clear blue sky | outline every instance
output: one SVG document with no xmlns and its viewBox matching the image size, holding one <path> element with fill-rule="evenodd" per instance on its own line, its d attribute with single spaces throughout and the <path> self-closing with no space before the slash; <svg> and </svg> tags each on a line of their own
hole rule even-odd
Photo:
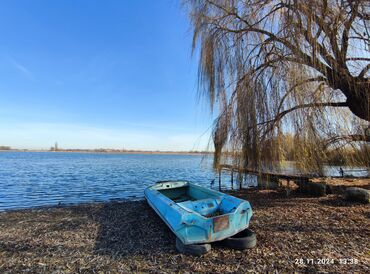
<svg viewBox="0 0 370 274">
<path fill-rule="evenodd" d="M 47 149 L 57 141 L 62 148 L 111 148 L 179 150 L 204 149 L 208 142 L 209 132 L 202 136 L 213 120 L 204 103 L 197 102 L 197 58 L 191 56 L 191 41 L 192 35 L 187 16 L 178 1 L 170 0 L 147 1 L 77 0 L 60 1 L 40 0 L 1 0 L 0 8 L 0 145 L 8 145 L 17 148 Z"/>
</svg>

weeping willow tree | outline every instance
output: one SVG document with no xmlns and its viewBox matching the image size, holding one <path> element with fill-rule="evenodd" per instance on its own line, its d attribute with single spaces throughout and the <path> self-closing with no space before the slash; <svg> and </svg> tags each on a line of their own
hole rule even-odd
<svg viewBox="0 0 370 274">
<path fill-rule="evenodd" d="M 361 155 L 347 161 L 369 166 L 370 123 L 370 26 L 370 1 L 352 0 L 287 0 L 283 1 L 271 0 L 191 0 L 185 2 L 189 12 L 193 29 L 193 50 L 199 49 L 200 54 L 199 67 L 199 78 L 200 90 L 209 100 L 212 110 L 217 109 L 218 117 L 215 121 L 213 135 L 216 168 L 230 154 L 236 165 L 260 170 L 267 165 L 278 167 L 284 158 L 285 135 L 289 134 L 294 136 L 294 155 L 300 169 L 307 172 L 322 173 L 322 167 L 332 152 L 343 153 L 343 157 L 348 157 L 348 145 Z"/>
</svg>

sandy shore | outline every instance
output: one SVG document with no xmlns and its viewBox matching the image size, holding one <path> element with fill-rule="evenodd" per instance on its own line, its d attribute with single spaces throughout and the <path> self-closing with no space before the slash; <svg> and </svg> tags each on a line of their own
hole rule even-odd
<svg viewBox="0 0 370 274">
<path fill-rule="evenodd" d="M 171 272 L 237 272 L 241 273 L 275 271 L 282 273 L 295 271 L 306 272 L 369 273 L 370 205 L 347 203 L 332 195 L 321 198 L 312 198 L 294 195 L 287 198 L 283 193 L 268 191 L 250 191 L 236 194 L 248 199 L 252 204 L 255 213 L 250 226 L 257 234 L 258 242 L 256 248 L 246 251 L 236 251 L 214 246 L 211 252 L 201 257 L 194 257 L 178 254 L 175 249 L 173 234 L 144 201 L 99 203 L 65 207 L 15 211 L 0 213 L 0 273 L 16 273 L 20 272 L 35 273 L 53 273 L 146 272 L 166 273 Z"/>
</svg>

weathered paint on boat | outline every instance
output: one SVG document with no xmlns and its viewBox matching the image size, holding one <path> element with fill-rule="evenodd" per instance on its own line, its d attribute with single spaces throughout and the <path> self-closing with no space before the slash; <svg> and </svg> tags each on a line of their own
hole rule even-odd
<svg viewBox="0 0 370 274">
<path fill-rule="evenodd" d="M 182 242 L 185 244 L 194 244 L 207 243 L 222 240 L 232 236 L 245 229 L 249 226 L 250 219 L 253 213 L 249 202 L 223 193 L 196 185 L 186 181 L 166 181 L 164 182 L 159 182 L 145 190 L 145 196 L 149 204 Z"/>
</svg>

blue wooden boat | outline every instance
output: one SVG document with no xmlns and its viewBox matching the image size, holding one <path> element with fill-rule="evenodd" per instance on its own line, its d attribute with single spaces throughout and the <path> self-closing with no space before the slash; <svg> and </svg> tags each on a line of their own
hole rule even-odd
<svg viewBox="0 0 370 274">
<path fill-rule="evenodd" d="M 149 204 L 180 240 L 184 245 L 208 243 L 225 239 L 232 236 L 245 229 L 248 228 L 250 219 L 252 215 L 252 209 L 249 202 L 220 192 L 202 187 L 186 181 L 166 181 L 159 182 L 145 190 L 145 196 Z"/>
</svg>

